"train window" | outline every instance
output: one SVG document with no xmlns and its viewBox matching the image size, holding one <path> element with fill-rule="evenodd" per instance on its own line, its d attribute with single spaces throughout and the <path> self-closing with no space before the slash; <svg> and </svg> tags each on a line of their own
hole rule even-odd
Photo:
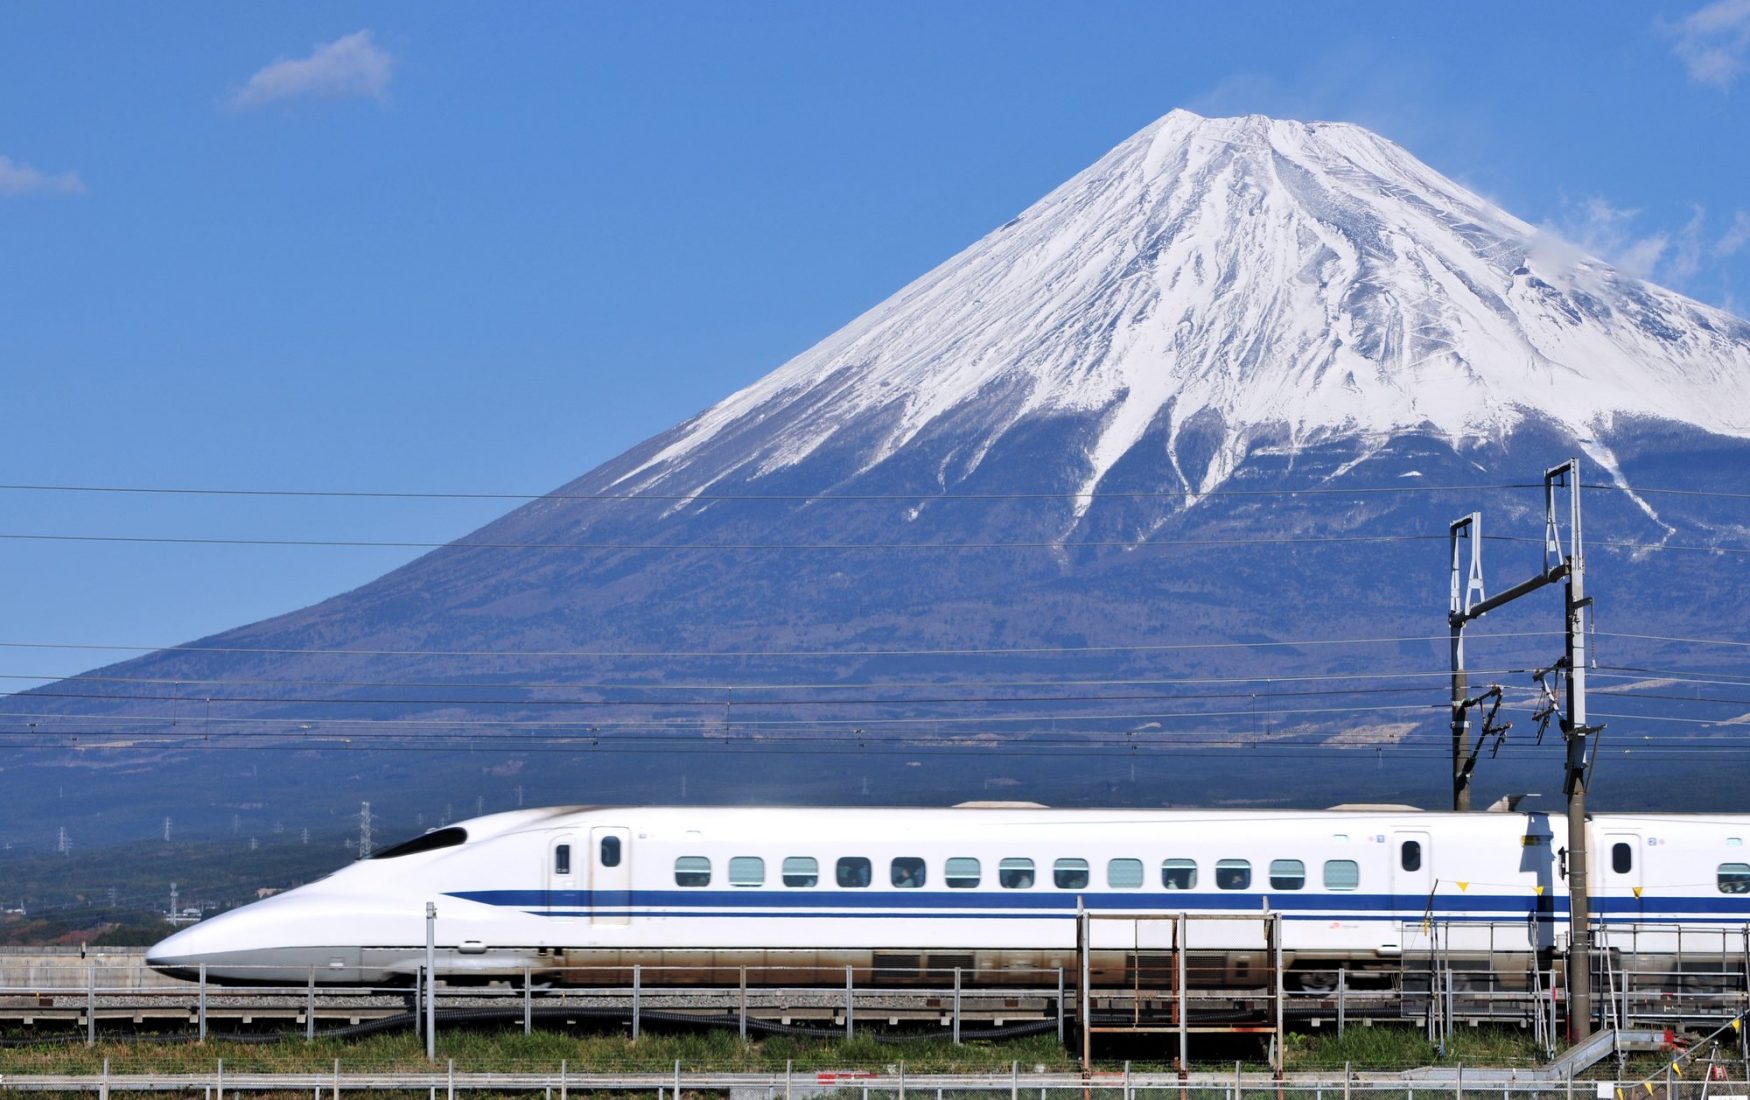
<svg viewBox="0 0 1750 1100">
<path fill-rule="evenodd" d="M 1278 859 L 1271 862 L 1269 872 L 1271 889 L 1286 891 L 1300 890 L 1304 887 L 1306 875 L 1304 861 L 1289 859 Z"/>
<path fill-rule="evenodd" d="M 1347 860 L 1327 860 L 1323 867 L 1323 882 L 1325 889 L 1332 891 L 1355 891 L 1359 884 L 1359 869 L 1357 861 Z"/>
<path fill-rule="evenodd" d="M 1613 844 L 1611 854 L 1611 864 L 1613 872 L 1619 874 L 1627 874 L 1632 870 L 1633 862 L 1632 846 L 1624 841 Z"/>
<path fill-rule="evenodd" d="M 571 871 L 571 848 L 569 844 L 559 844 L 554 849 L 554 875 L 569 875 Z"/>
<path fill-rule="evenodd" d="M 1196 861 L 1189 859 L 1173 858 L 1164 860 L 1161 869 L 1163 887 L 1168 890 L 1191 890 L 1196 888 L 1198 877 Z"/>
<path fill-rule="evenodd" d="M 467 832 L 462 827 L 448 827 L 431 831 L 376 853 L 369 858 L 378 860 L 394 858 L 464 844 L 467 838 Z"/>
<path fill-rule="evenodd" d="M 1034 885 L 1035 875 L 1034 864 L 1031 859 L 1020 857 L 1009 857 L 1000 860 L 998 873 L 999 885 L 1004 888 L 1013 889 L 1028 889 Z"/>
<path fill-rule="evenodd" d="M 866 888 L 872 883 L 872 865 L 869 859 L 862 857 L 842 857 L 836 863 L 836 882 L 839 887 L 848 888 Z"/>
<path fill-rule="evenodd" d="M 818 882 L 818 861 L 813 857 L 785 857 L 782 866 L 782 874 L 783 882 L 786 887 L 815 887 Z"/>
<path fill-rule="evenodd" d="M 890 866 L 890 881 L 893 887 L 902 889 L 919 888 L 925 886 L 926 876 L 925 860 L 915 857 L 900 857 L 892 860 Z"/>
<path fill-rule="evenodd" d="M 742 856 L 730 858 L 728 871 L 731 887 L 758 887 L 764 884 L 764 861 L 762 857 Z"/>
<path fill-rule="evenodd" d="M 949 889 L 967 889 L 979 887 L 981 881 L 981 862 L 975 857 L 954 857 L 947 860 L 945 866 L 944 880 Z"/>
<path fill-rule="evenodd" d="M 612 835 L 601 838 L 600 847 L 600 862 L 603 867 L 617 867 L 621 859 L 621 839 Z"/>
<path fill-rule="evenodd" d="M 1223 890 L 1240 890 L 1249 888 L 1251 881 L 1251 866 L 1248 860 L 1241 859 L 1226 859 L 1217 861 L 1215 873 L 1216 888 Z"/>
<path fill-rule="evenodd" d="M 1422 848 L 1420 842 L 1415 840 L 1406 840 L 1401 844 L 1400 859 L 1400 866 L 1405 871 L 1413 872 L 1422 869 Z"/>
<path fill-rule="evenodd" d="M 1143 885 L 1144 873 L 1142 861 L 1135 859 L 1118 858 L 1109 860 L 1107 871 L 1108 887 L 1116 889 L 1136 889 Z"/>
<path fill-rule="evenodd" d="M 1080 858 L 1061 858 L 1055 861 L 1053 870 L 1054 884 L 1061 889 L 1082 889 L 1088 886 L 1090 877 L 1088 860 Z"/>
<path fill-rule="evenodd" d="M 1718 887 L 1720 892 L 1728 894 L 1750 894 L 1750 863 L 1725 863 L 1718 866 Z"/>
<path fill-rule="evenodd" d="M 674 876 L 676 885 L 683 887 L 705 887 L 711 883 L 711 865 L 708 857 L 696 856 L 682 856 L 675 859 Z"/>
</svg>

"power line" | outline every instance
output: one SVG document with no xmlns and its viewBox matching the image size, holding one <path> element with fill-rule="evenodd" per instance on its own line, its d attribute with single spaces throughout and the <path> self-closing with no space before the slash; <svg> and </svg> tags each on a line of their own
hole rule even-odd
<svg viewBox="0 0 1750 1100">
<path fill-rule="evenodd" d="M 1079 653 L 1203 651 L 1331 646 L 1392 645 L 1414 642 L 1447 642 L 1447 634 L 1229 642 L 1139 643 L 1108 645 L 1061 645 L 1005 647 L 957 647 L 882 649 L 694 650 L 465 650 L 215 646 L 178 645 L 156 646 L 0 641 L 0 648 L 65 649 L 127 652 L 210 653 L 451 657 L 622 658 L 790 658 L 817 657 L 834 659 L 907 656 L 996 656 Z M 1478 640 L 1562 636 L 1559 630 L 1539 630 L 1470 635 Z"/>
<path fill-rule="evenodd" d="M 328 680 L 301 677 L 293 678 L 223 677 L 136 677 L 76 674 L 59 678 L 63 682 L 121 683 L 182 687 L 207 684 L 228 685 L 317 685 L 327 687 L 384 687 L 440 690 L 481 689 L 556 689 L 618 691 L 713 691 L 744 694 L 780 690 L 889 690 L 942 689 L 954 686 L 954 681 L 781 682 L 643 683 L 632 681 L 448 681 Z M 989 689 L 1000 688 L 1185 686 L 1251 683 L 1259 684 L 1432 678 L 1448 675 L 1437 670 L 1317 674 L 1263 674 L 1243 676 L 1147 677 L 963 681 L 968 688 Z M 24 701 L 49 695 L 42 688 L 0 693 L 0 697 Z M 1531 668 L 1478 669 L 1479 674 L 1500 675 L 1531 672 Z M 0 679 L 39 680 L 53 677 L 17 673 L 0 675 Z M 307 697 L 281 696 L 266 701 L 291 703 Z M 430 700 L 444 704 L 467 703 L 467 699 Z M 183 696 L 186 701 L 203 702 L 208 696 Z M 89 693 L 83 697 L 101 698 L 108 697 Z M 531 699 L 518 702 L 540 703 Z"/>
<path fill-rule="evenodd" d="M 931 551 L 1111 548 L 1128 549 L 1216 546 L 1381 543 L 1445 540 L 1446 534 L 1326 536 L 1287 536 L 1210 539 L 1146 540 L 866 543 L 609 543 L 468 541 L 466 537 L 449 541 L 371 540 L 107 535 L 0 532 L 0 540 L 117 544 L 389 549 L 669 551 L 690 552 L 729 551 L 824 551 L 879 550 Z"/>
<path fill-rule="evenodd" d="M 571 493 L 560 491 L 537 493 L 500 491 L 283 489 L 34 483 L 0 483 L 0 491 L 187 496 L 431 500 L 736 502 L 935 501 L 1047 500 L 1092 498 L 1125 499 L 1162 499 L 1224 497 L 1408 494 L 1426 495 L 1457 492 L 1490 492 L 1541 488 L 1540 483 L 1508 482 L 1445 485 L 1427 484 L 1414 485 L 1259 489 L 1220 488 L 1194 493 L 1188 490 L 1066 490 L 1053 492 L 969 493 L 928 492 L 876 494 L 846 493 L 786 494 L 667 494 L 636 492 Z M 1665 487 L 1626 486 L 1613 483 L 1584 483 L 1582 489 L 1725 499 L 1750 499 L 1750 493 Z"/>
</svg>

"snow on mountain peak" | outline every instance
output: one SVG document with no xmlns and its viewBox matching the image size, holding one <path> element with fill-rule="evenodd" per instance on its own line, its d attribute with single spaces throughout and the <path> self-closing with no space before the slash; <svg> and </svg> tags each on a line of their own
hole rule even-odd
<svg viewBox="0 0 1750 1100">
<path fill-rule="evenodd" d="M 755 384 L 694 418 L 621 482 L 644 487 L 674 477 L 696 489 L 734 470 L 762 474 L 793 466 L 850 428 L 880 425 L 861 460 L 869 469 L 943 417 L 964 417 L 974 455 L 1025 419 L 1062 412 L 1097 413 L 1100 428 L 1085 457 L 1090 491 L 1145 432 L 1165 421 L 1170 443 L 1186 422 L 1220 420 L 1222 439 L 1213 462 L 1182 486 L 1193 497 L 1225 479 L 1259 430 L 1296 441 L 1425 429 L 1455 440 L 1499 437 L 1533 411 L 1586 440 L 1623 412 L 1679 421 L 1721 434 L 1750 438 L 1750 324 L 1619 272 L 1486 202 L 1359 125 L 1251 117 L 1207 118 L 1177 109 L 1131 137 L 1016 217 Z M 692 468 L 700 447 L 732 430 L 754 444 L 724 469 L 721 455 Z"/>
</svg>

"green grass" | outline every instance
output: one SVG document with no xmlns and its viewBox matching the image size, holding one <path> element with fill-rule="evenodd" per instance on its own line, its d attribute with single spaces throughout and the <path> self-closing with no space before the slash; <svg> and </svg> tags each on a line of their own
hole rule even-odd
<svg viewBox="0 0 1750 1100">
<path fill-rule="evenodd" d="M 572 1070 L 672 1070 L 678 1060 L 684 1070 L 765 1071 L 837 1069 L 883 1070 L 904 1061 L 908 1073 L 1007 1070 L 1012 1062 L 1054 1070 L 1074 1069 L 1075 1063 L 1053 1036 L 1037 1036 L 994 1043 L 974 1042 L 957 1047 L 946 1041 L 919 1038 L 887 1043 L 863 1036 L 849 1041 L 773 1037 L 745 1042 L 724 1032 L 649 1033 L 635 1042 L 622 1036 L 460 1031 L 440 1036 L 437 1053 L 440 1066 L 453 1058 L 458 1069 L 478 1071 L 554 1068 L 563 1060 Z M 112 1073 L 209 1071 L 221 1057 L 228 1071 L 326 1071 L 339 1059 L 343 1071 L 428 1067 L 422 1042 L 409 1033 L 350 1040 L 285 1041 L 262 1044 L 212 1040 L 205 1044 L 102 1042 L 95 1046 L 55 1043 L 0 1049 L 0 1071 L 15 1073 L 97 1073 L 108 1060 Z"/>
</svg>

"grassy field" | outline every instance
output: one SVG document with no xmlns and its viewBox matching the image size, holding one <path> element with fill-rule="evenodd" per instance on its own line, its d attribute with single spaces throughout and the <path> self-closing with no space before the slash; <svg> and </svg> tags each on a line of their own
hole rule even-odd
<svg viewBox="0 0 1750 1100">
<path fill-rule="evenodd" d="M 635 1042 L 620 1034 L 517 1033 L 456 1031 L 439 1035 L 438 1063 L 454 1060 L 459 1071 L 555 1068 L 562 1061 L 577 1071 L 612 1069 L 667 1071 L 678 1061 L 684 1070 L 768 1071 L 885 1070 L 904 1064 L 907 1072 L 1006 1071 L 1016 1062 L 1025 1070 L 1071 1071 L 1079 1061 L 1051 1035 L 954 1045 L 941 1039 L 920 1037 L 883 1041 L 864 1035 L 850 1041 L 769 1037 L 744 1041 L 727 1032 L 648 1033 Z M 105 1041 L 89 1048 L 75 1041 L 0 1048 L 0 1071 L 15 1073 L 100 1072 L 106 1060 L 113 1072 L 210 1070 L 221 1057 L 228 1071 L 331 1071 L 338 1058 L 343 1070 L 426 1067 L 423 1045 L 415 1036 L 405 1033 L 356 1039 L 251 1043 L 216 1040 L 203 1044 Z M 1353 1028 L 1345 1035 L 1292 1035 L 1287 1050 L 1289 1070 L 1379 1070 L 1458 1062 L 1468 1065 L 1525 1065 L 1538 1060 L 1526 1034 L 1515 1029 L 1462 1031 L 1443 1060 L 1416 1028 Z M 1116 1069 L 1128 1060 L 1137 1068 L 1167 1066 L 1176 1047 L 1169 1038 L 1102 1042 L 1096 1053 L 1102 1066 Z M 1259 1044 L 1200 1037 L 1196 1068 L 1231 1069 L 1238 1059 L 1252 1072 L 1266 1069 Z"/>
</svg>

